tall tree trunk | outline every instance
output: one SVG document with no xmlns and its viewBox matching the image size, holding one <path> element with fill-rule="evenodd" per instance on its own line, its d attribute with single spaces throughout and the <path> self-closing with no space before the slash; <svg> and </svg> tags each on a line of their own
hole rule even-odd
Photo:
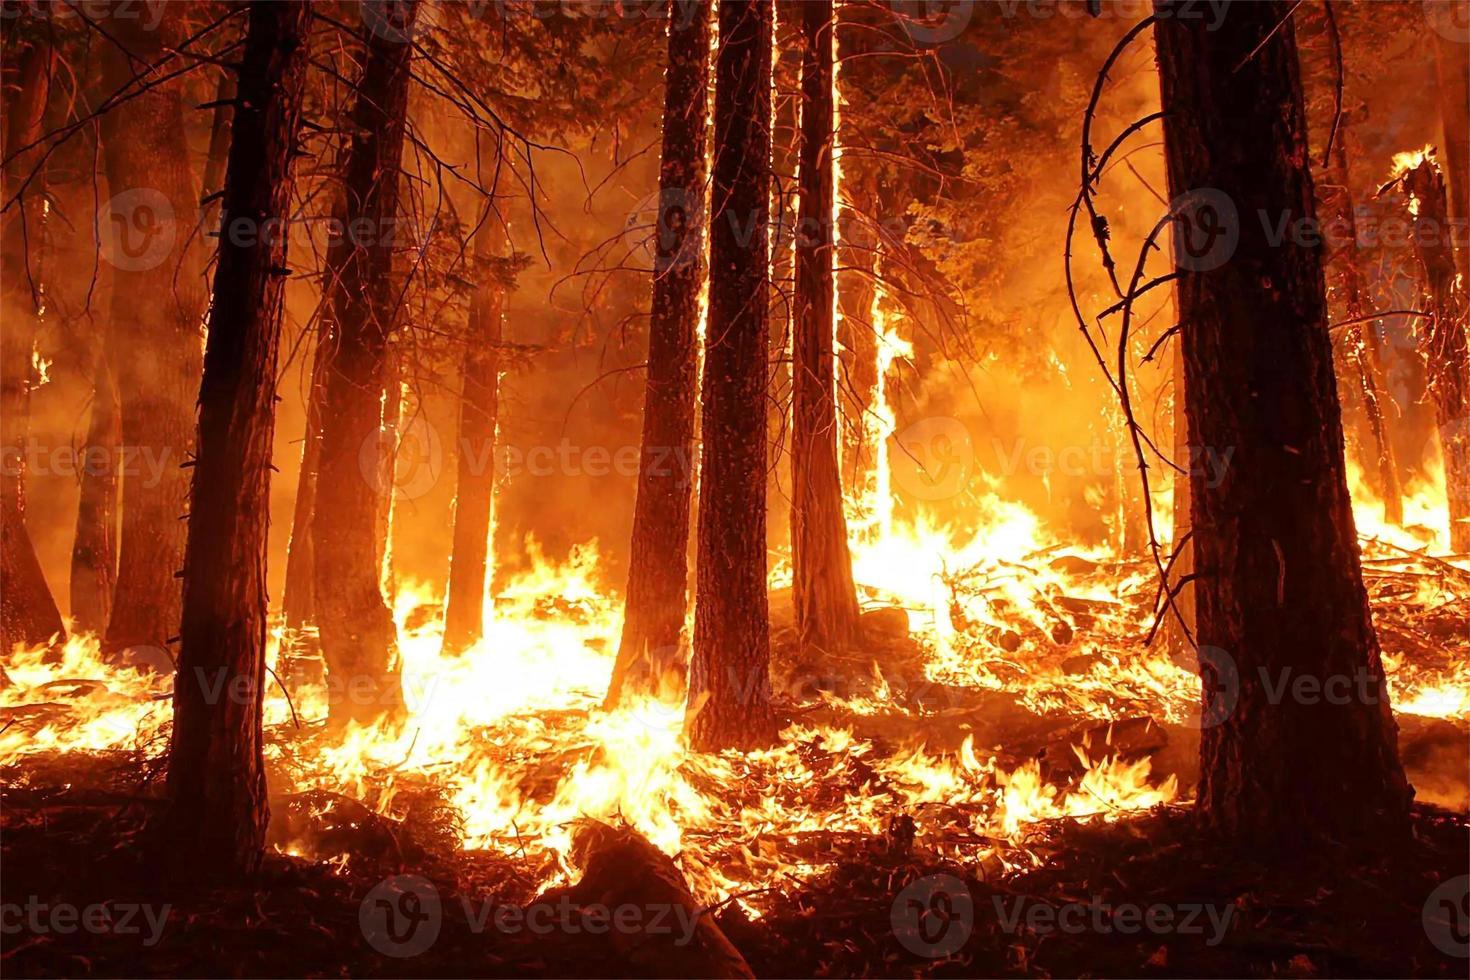
<svg viewBox="0 0 1470 980">
<path fill-rule="evenodd" d="M 93 369 L 93 396 L 80 479 L 78 513 L 70 567 L 70 610 L 76 629 L 101 634 L 109 621 L 116 579 L 119 451 L 121 436 L 119 407 L 105 335 L 96 338 Z"/>
<path fill-rule="evenodd" d="M 315 606 L 332 698 L 330 712 L 333 722 L 370 721 L 401 707 L 401 688 L 397 674 L 395 624 L 381 592 L 377 547 L 380 479 L 374 470 L 376 456 L 364 449 L 378 445 L 389 331 L 398 297 L 393 277 L 393 234 L 398 218 L 399 179 L 412 50 L 397 31 L 374 30 L 365 24 L 361 36 L 367 54 L 353 113 L 353 137 L 344 172 L 346 230 L 333 241 L 327 256 L 329 307 L 317 500 L 331 505 L 316 507 L 313 515 Z M 395 0 L 376 15 L 410 28 L 417 11 L 417 0 Z"/>
<path fill-rule="evenodd" d="M 1339 132 L 1330 156 L 1328 175 L 1331 182 L 1339 187 L 1337 210 L 1344 229 L 1344 243 L 1337 256 L 1344 299 L 1344 314 L 1348 324 L 1344 341 L 1348 358 L 1361 389 L 1364 414 L 1368 422 L 1374 452 L 1378 492 L 1384 504 L 1386 522 L 1397 524 L 1403 523 L 1402 492 L 1395 455 L 1387 425 L 1388 395 L 1381 382 L 1383 375 L 1381 346 L 1374 322 L 1363 323 L 1365 293 L 1357 240 L 1357 231 L 1344 131 Z"/>
<path fill-rule="evenodd" d="M 315 510 L 322 424 L 323 374 L 327 355 L 324 338 L 319 340 L 314 356 L 306 402 L 307 416 L 293 514 L 281 608 L 288 630 L 298 631 L 315 622 L 314 554 L 312 524 Z"/>
<path fill-rule="evenodd" d="M 838 460 L 834 365 L 834 193 L 833 0 L 807 0 L 802 5 L 804 47 L 801 78 L 802 102 L 793 353 L 792 526 L 795 613 L 802 644 L 832 652 L 850 647 L 857 638 L 859 610 L 853 578 Z"/>
<path fill-rule="evenodd" d="M 695 0 L 694 16 L 686 21 L 671 1 L 660 177 L 660 200 L 656 219 L 654 276 L 639 474 L 621 643 L 606 699 L 606 707 L 615 708 L 624 694 L 651 695 L 682 686 L 683 678 L 676 675 L 686 607 L 695 422 L 697 339 L 701 283 L 705 272 L 706 95 L 708 84 L 710 5 L 707 0 Z"/>
<path fill-rule="evenodd" d="M 773 742 L 777 727 L 770 699 L 765 490 L 768 311 L 767 258 L 772 9 L 765 0 L 723 0 L 719 5 L 720 48 L 716 64 L 709 304 L 702 400 L 703 445 L 699 495 L 696 612 L 686 723 L 688 742 L 697 752 L 757 746 Z"/>
<path fill-rule="evenodd" d="M 1279 852 L 1336 839 L 1393 840 L 1404 834 L 1411 791 L 1398 760 L 1395 728 L 1361 573 L 1345 473 L 1340 412 L 1336 398 L 1320 250 L 1270 240 L 1255 214 L 1316 220 L 1295 36 L 1287 2 L 1231 3 L 1216 31 L 1165 0 L 1156 0 L 1156 32 L 1170 195 L 1178 204 L 1178 290 L 1191 440 L 1214 451 L 1234 450 L 1228 470 L 1218 484 L 1197 467 L 1192 479 L 1198 637 L 1207 717 L 1219 722 L 1203 729 L 1198 813 L 1204 826 L 1237 843 Z M 1305 676 L 1320 684 L 1317 697 L 1268 694 Z M 1199 228 L 1219 230 L 1223 218 L 1228 233 L 1196 258 Z"/>
<path fill-rule="evenodd" d="M 1450 547 L 1457 553 L 1470 553 L 1470 352 L 1467 348 L 1467 321 L 1470 317 L 1470 293 L 1458 282 L 1451 240 L 1444 230 L 1450 228 L 1444 174 L 1433 159 L 1426 159 L 1401 176 L 1404 191 L 1411 202 L 1409 218 L 1414 225 L 1414 244 L 1421 266 L 1423 290 L 1431 317 L 1421 322 L 1417 337 L 1426 367 L 1428 394 L 1433 405 L 1442 458 L 1450 524 Z"/>
<path fill-rule="evenodd" d="M 1454 41 L 1437 33 L 1435 52 L 1437 82 L 1449 192 L 1449 213 L 1460 222 L 1461 234 L 1465 234 L 1466 222 L 1470 222 L 1470 51 L 1464 41 Z M 1470 242 L 1461 238 L 1455 251 L 1456 268 L 1470 283 Z"/>
<path fill-rule="evenodd" d="M 5 200 L 21 195 L 3 219 L 0 235 L 0 315 L 6 324 L 0 331 L 0 507 L 0 652 L 7 652 L 15 643 L 37 644 L 64 633 L 62 620 L 37 558 L 25 521 L 25 478 L 30 388 L 33 380 L 32 355 L 40 302 L 39 273 L 32 260 L 40 250 L 45 199 L 44 170 L 31 177 L 42 149 L 20 152 L 20 148 L 40 138 L 58 55 L 49 40 L 36 39 L 20 59 L 15 78 L 20 90 L 6 103 L 7 119 L 4 153 L 12 159 L 3 177 Z"/>
<path fill-rule="evenodd" d="M 498 414 L 498 393 L 505 285 L 494 277 L 480 284 L 471 304 L 462 368 L 457 474 L 452 551 L 443 643 L 445 651 L 459 653 L 482 639 L 485 584 L 489 569 L 490 534 L 495 476 L 493 463 Z M 496 214 L 490 213 L 476 234 L 474 255 L 483 266 L 499 254 L 505 234 Z"/>
<path fill-rule="evenodd" d="M 117 583 L 104 646 L 115 652 L 144 647 L 140 660 L 157 663 L 180 622 L 179 572 L 185 547 L 188 474 L 181 468 L 191 451 L 201 362 L 201 323 L 207 303 L 203 281 L 204 245 L 195 222 L 200 194 L 191 168 L 185 128 L 182 81 L 176 80 L 137 95 L 102 116 L 105 162 L 112 198 L 105 231 L 113 235 L 109 252 L 114 268 L 110 342 L 120 402 L 123 455 L 123 508 Z M 165 59 L 180 15 L 170 12 L 158 29 L 148 30 L 138 18 L 114 17 L 113 38 L 103 47 L 109 90 L 118 90 L 136 74 Z"/>
<path fill-rule="evenodd" d="M 294 142 L 301 118 L 310 9 L 303 1 L 257 0 L 250 7 L 239 79 L 240 109 L 233 119 L 212 310 L 199 399 L 199 425 L 183 583 L 183 614 L 168 774 L 168 850 L 179 866 L 232 875 L 253 873 L 262 859 L 269 813 L 262 749 L 262 694 L 264 689 L 268 603 L 266 576 L 270 471 L 275 417 L 276 379 L 287 255 L 285 223 L 292 210 Z"/>
</svg>

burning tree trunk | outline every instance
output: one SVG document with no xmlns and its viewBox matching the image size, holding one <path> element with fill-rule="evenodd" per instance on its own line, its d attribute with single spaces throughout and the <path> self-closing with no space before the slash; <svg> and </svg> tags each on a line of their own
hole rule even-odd
<svg viewBox="0 0 1470 980">
<path fill-rule="evenodd" d="M 114 266 L 110 342 L 119 396 L 124 459 L 123 508 L 117 583 L 104 645 L 110 650 L 149 649 L 141 658 L 157 664 L 180 622 L 180 590 L 176 575 L 183 562 L 188 478 L 182 467 L 191 450 L 201 361 L 200 328 L 206 305 L 201 234 L 194 224 L 198 198 L 185 131 L 182 83 L 178 81 L 145 89 L 101 117 L 106 169 L 112 197 L 104 219 L 113 238 L 109 256 Z M 172 16 L 158 30 L 148 30 L 138 18 L 116 17 L 114 35 L 104 47 L 110 90 L 120 90 L 140 69 L 166 59 Z"/>
<path fill-rule="evenodd" d="M 191 510 L 183 583 L 183 615 L 168 775 L 170 855 L 187 867 L 248 874 L 260 865 L 269 818 L 261 742 L 261 703 L 265 674 L 267 601 L 266 570 L 270 467 L 275 415 L 275 388 L 287 253 L 284 223 L 291 212 L 293 144 L 301 118 L 310 13 L 307 3 L 259 0 L 251 5 L 239 78 L 240 108 L 233 121 L 223 204 L 223 225 L 199 404 L 198 454 L 191 487 Z"/>
<path fill-rule="evenodd" d="M 857 637 L 859 610 L 853 578 L 838 461 L 833 342 L 834 157 L 833 52 L 833 0 L 807 0 L 803 3 L 802 122 L 793 350 L 792 529 L 795 611 L 802 644 L 835 651 L 849 647 Z"/>
<path fill-rule="evenodd" d="M 1167 2 L 1157 2 L 1155 25 L 1170 193 L 1176 204 L 1176 259 L 1191 440 L 1203 448 L 1234 449 L 1230 468 L 1217 483 L 1197 469 L 1192 478 L 1198 637 L 1207 717 L 1219 723 L 1203 730 L 1198 811 L 1204 826 L 1236 842 L 1276 850 L 1347 838 L 1386 841 L 1403 834 L 1410 791 L 1398 759 L 1394 723 L 1364 588 L 1345 477 L 1340 411 L 1336 400 L 1320 250 L 1270 239 L 1258 212 L 1278 222 L 1315 219 L 1295 37 L 1287 2 L 1233 3 L 1216 31 Z M 1317 685 L 1317 697 L 1299 696 L 1302 675 Z"/>
<path fill-rule="evenodd" d="M 719 6 L 719 51 L 716 66 L 709 303 L 702 404 L 703 445 L 699 495 L 695 625 L 686 725 L 689 742 L 698 751 L 769 744 L 777 733 L 770 698 L 765 499 L 767 356 L 767 245 L 772 9 L 762 0 L 722 0 Z"/>
<path fill-rule="evenodd" d="M 18 94 L 6 104 L 8 120 L 5 145 L 4 199 L 15 198 L 0 232 L 0 314 L 6 323 L 0 333 L 0 484 L 0 610 L 0 652 L 7 652 L 14 643 L 37 644 L 64 632 L 61 618 L 36 556 L 25 521 L 25 449 L 37 311 L 41 304 L 36 272 L 30 265 L 30 252 L 40 244 L 45 198 L 43 178 L 35 170 L 40 159 L 41 148 L 21 153 L 21 148 L 39 140 L 57 60 L 56 50 L 48 40 L 37 39 L 25 53 L 17 70 Z"/>
<path fill-rule="evenodd" d="M 1343 224 L 1345 241 L 1338 255 L 1347 326 L 1344 343 L 1361 388 L 1364 409 L 1373 443 L 1377 476 L 1377 490 L 1384 503 L 1385 519 L 1392 524 L 1403 523 L 1402 492 L 1392 441 L 1387 429 L 1386 412 L 1389 401 L 1381 382 L 1383 375 L 1381 347 L 1374 322 L 1364 323 L 1364 290 L 1357 236 L 1356 220 L 1345 144 L 1346 132 L 1340 132 L 1330 155 L 1329 180 L 1340 188 L 1338 199 L 1338 215 Z"/>
<path fill-rule="evenodd" d="M 671 3 L 660 178 L 660 200 L 656 219 L 654 275 L 639 477 L 622 637 L 605 704 L 614 708 L 625 693 L 658 694 L 662 684 L 674 680 L 686 607 L 692 462 L 694 458 L 697 337 L 701 283 L 705 270 L 704 243 L 709 37 L 709 3 L 700 0 L 686 28 Z"/>
<path fill-rule="evenodd" d="M 326 359 L 325 338 L 320 341 L 313 359 L 310 386 L 306 399 L 307 418 L 295 499 L 282 600 L 282 610 L 287 628 L 299 631 L 315 620 L 314 555 L 312 525 L 315 509 L 322 424 L 322 375 Z"/>
<path fill-rule="evenodd" d="M 457 653 L 469 648 L 482 638 L 485 586 L 488 570 L 495 471 L 493 463 L 498 417 L 499 382 L 505 284 L 493 273 L 489 281 L 481 283 L 471 303 L 463 363 L 453 541 L 443 643 L 445 650 Z M 497 257 L 504 234 L 497 215 L 491 212 L 475 235 L 475 256 L 483 267 Z"/>
<path fill-rule="evenodd" d="M 353 137 L 344 172 L 345 222 L 328 251 L 329 319 L 323 375 L 323 406 L 317 497 L 331 506 L 316 507 L 313 516 L 315 605 L 323 653 L 336 695 L 330 704 L 333 721 L 370 720 L 397 709 L 402 697 L 395 666 L 396 638 L 394 622 L 381 592 L 377 551 L 379 478 L 377 468 L 388 335 L 398 297 L 392 277 L 393 233 L 398 217 L 399 177 L 413 46 L 403 42 L 418 10 L 414 0 L 389 3 L 375 16 L 404 30 L 363 27 L 362 38 L 367 54 L 352 118 Z"/>
<path fill-rule="evenodd" d="M 1440 32 L 1436 32 L 1435 62 L 1445 157 L 1448 167 L 1449 213 L 1459 221 L 1464 235 L 1465 222 L 1470 222 L 1470 61 L 1464 41 L 1455 42 Z M 1461 240 L 1455 258 L 1460 272 L 1470 283 L 1470 241 Z M 1438 12 L 1437 16 L 1447 16 L 1445 12 Z M 1463 4 L 1459 16 L 1463 16 Z"/>
<path fill-rule="evenodd" d="M 105 337 L 99 336 L 96 341 L 93 369 L 93 396 L 80 479 L 78 512 L 70 566 L 70 594 L 71 614 L 77 629 L 98 633 L 106 628 L 110 615 L 116 578 L 119 443 L 121 438 L 118 399 Z"/>
<path fill-rule="evenodd" d="M 1186 374 L 1181 337 L 1173 338 L 1172 386 L 1173 462 L 1185 472 L 1173 471 L 1172 528 L 1171 540 L 1174 552 L 1172 581 L 1180 584 L 1173 600 L 1179 616 L 1165 615 L 1164 623 L 1171 653 L 1178 659 L 1191 649 L 1190 642 L 1195 632 L 1195 595 L 1193 581 L 1185 581 L 1194 571 L 1194 553 L 1191 520 L 1192 499 L 1190 470 L 1192 465 L 1191 443 L 1186 393 Z"/>
<path fill-rule="evenodd" d="M 1444 175 L 1432 157 L 1426 155 L 1401 174 L 1399 181 L 1409 201 L 1410 220 L 1414 223 L 1414 244 L 1421 266 L 1426 308 L 1432 315 L 1422 323 L 1417 339 L 1426 365 L 1428 393 L 1433 404 L 1442 457 L 1450 523 L 1450 545 L 1456 553 L 1470 553 L 1470 352 L 1467 348 L 1467 318 L 1470 308 L 1465 289 L 1457 280 L 1451 236 Z"/>
</svg>

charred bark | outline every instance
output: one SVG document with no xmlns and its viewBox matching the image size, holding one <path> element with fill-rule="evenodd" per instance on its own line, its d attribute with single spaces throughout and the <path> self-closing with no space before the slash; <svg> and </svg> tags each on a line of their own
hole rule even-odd
<svg viewBox="0 0 1470 980">
<path fill-rule="evenodd" d="M 709 304 L 702 398 L 703 445 L 699 495 L 695 625 L 686 722 L 689 744 L 698 751 L 771 744 L 777 730 L 770 698 L 765 489 L 768 310 L 767 262 L 772 6 L 760 0 L 723 0 L 719 6 L 720 48 L 716 63 Z"/>
<path fill-rule="evenodd" d="M 490 533 L 495 478 L 494 453 L 498 416 L 499 379 L 505 285 L 495 279 L 481 283 L 471 304 L 463 361 L 454 526 L 443 644 L 445 651 L 459 654 L 482 639 L 485 588 L 490 556 Z M 475 256 L 483 265 L 498 254 L 504 234 L 496 215 L 490 214 L 475 235 Z"/>
<path fill-rule="evenodd" d="M 266 560 L 276 379 L 288 241 L 282 224 L 291 213 L 293 145 L 301 118 L 310 10 L 305 2 L 259 0 L 251 5 L 239 78 L 240 107 L 232 123 L 219 253 L 199 404 L 199 425 L 183 583 L 183 616 L 168 773 L 168 852 L 181 868 L 247 875 L 261 864 L 269 815 L 261 736 L 267 621 Z"/>
<path fill-rule="evenodd" d="M 1411 203 L 1409 218 L 1414 226 L 1414 246 L 1420 263 L 1425 306 L 1432 315 L 1418 326 L 1417 341 L 1426 366 L 1427 390 L 1433 405 L 1442 459 L 1450 525 L 1450 547 L 1457 553 L 1470 553 L 1470 351 L 1467 347 L 1467 321 L 1470 317 L 1470 296 L 1458 280 L 1451 239 L 1444 231 L 1450 227 L 1444 174 L 1431 157 L 1401 175 L 1402 187 Z"/>
<path fill-rule="evenodd" d="M 859 610 L 853 577 L 837 452 L 834 343 L 834 195 L 833 0 L 807 0 L 801 5 L 804 44 L 801 79 L 802 109 L 793 350 L 792 529 L 795 611 L 802 645 L 831 652 L 846 649 L 857 639 Z"/>
<path fill-rule="evenodd" d="M 1197 630 L 1205 698 L 1198 813 L 1204 827 L 1237 844 L 1279 852 L 1337 839 L 1382 844 L 1403 838 L 1411 793 L 1397 755 L 1396 731 L 1361 573 L 1345 474 L 1341 420 L 1333 374 L 1320 249 L 1271 240 L 1254 214 L 1312 222 L 1315 217 L 1295 36 L 1287 2 L 1231 3 L 1217 31 L 1181 13 L 1174 2 L 1156 2 L 1155 34 L 1161 81 L 1168 179 L 1175 207 L 1176 259 L 1190 432 L 1196 445 L 1235 452 L 1219 482 L 1192 474 Z M 1303 674 L 1330 691 L 1351 690 L 1350 696 L 1293 697 Z"/>
<path fill-rule="evenodd" d="M 181 81 L 152 87 L 105 113 L 101 125 L 112 208 L 108 215 L 114 283 L 109 337 L 119 398 L 125 470 L 117 584 L 104 646 L 111 651 L 145 648 L 140 660 L 157 663 L 180 622 L 181 596 L 177 575 L 184 557 L 188 476 L 182 467 L 191 452 L 201 363 L 200 330 L 207 302 L 204 286 L 204 246 L 197 223 L 198 184 L 190 166 Z M 139 18 L 116 17 L 115 39 L 103 46 L 109 88 L 117 91 L 144 68 L 165 58 L 178 14 L 169 14 L 157 30 L 148 30 Z"/>
<path fill-rule="evenodd" d="M 315 508 L 312 521 L 316 615 L 329 681 L 337 693 L 330 707 L 333 722 L 368 721 L 398 710 L 402 697 L 396 664 L 396 629 L 381 590 L 377 549 L 380 478 L 377 468 L 388 338 L 397 301 L 392 269 L 412 46 L 403 40 L 418 10 L 415 0 L 398 0 L 376 14 L 404 27 L 403 32 L 363 27 L 361 38 L 367 53 L 353 114 L 353 136 L 343 175 L 346 220 L 327 252 L 327 280 L 330 291 L 323 380 L 323 411 L 316 498 L 332 504 Z"/>
<path fill-rule="evenodd" d="M 315 509 L 322 425 L 323 369 L 326 361 L 325 338 L 321 338 L 313 358 L 310 388 L 306 398 L 306 423 L 293 514 L 282 600 L 282 610 L 286 627 L 297 632 L 315 622 L 314 552 L 312 526 Z"/>
<path fill-rule="evenodd" d="M 93 396 L 80 479 L 78 512 L 70 566 L 70 610 L 76 629 L 101 634 L 109 621 L 116 579 L 118 506 L 119 502 L 119 448 L 121 437 L 119 407 L 105 336 L 98 338 L 93 367 Z"/>
<path fill-rule="evenodd" d="M 0 229 L 0 315 L 5 321 L 0 333 L 0 480 L 0 608 L 0 653 L 17 643 L 38 644 L 63 633 L 63 623 L 36 556 L 25 520 L 25 476 L 32 361 L 40 299 L 38 272 L 32 267 L 31 254 L 41 241 L 45 194 L 43 173 L 33 174 L 41 151 L 18 152 L 40 137 L 57 60 L 56 50 L 49 41 L 37 39 L 25 52 L 16 71 L 18 94 L 5 105 L 8 118 L 5 136 L 5 156 L 14 156 L 4 174 L 5 199 L 19 195 Z"/>
<path fill-rule="evenodd" d="M 624 694 L 652 695 L 683 685 L 677 669 L 687 600 L 689 527 L 692 489 L 689 478 L 694 458 L 697 338 L 701 282 L 705 273 L 706 92 L 708 85 L 710 6 L 707 0 L 698 0 L 688 27 L 672 26 L 669 32 L 658 208 L 655 233 L 655 260 L 640 462 L 622 636 L 606 700 L 607 708 L 615 708 Z M 685 23 L 671 2 L 671 25 Z"/>
</svg>

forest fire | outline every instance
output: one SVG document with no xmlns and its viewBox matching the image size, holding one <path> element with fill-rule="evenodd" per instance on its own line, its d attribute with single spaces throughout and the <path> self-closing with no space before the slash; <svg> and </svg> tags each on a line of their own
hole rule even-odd
<svg viewBox="0 0 1470 980">
<path fill-rule="evenodd" d="M 0 649 L 0 960 L 13 975 L 688 976 L 1463 975 L 1470 938 L 1470 209 L 1470 14 L 1464 3 L 868 0 L 314 0 L 148 3 L 4 0 Z"/>
</svg>

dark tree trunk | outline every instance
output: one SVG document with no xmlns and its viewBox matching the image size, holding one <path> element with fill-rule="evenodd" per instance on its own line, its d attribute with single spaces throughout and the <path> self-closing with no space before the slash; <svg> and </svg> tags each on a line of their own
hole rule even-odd
<svg viewBox="0 0 1470 980">
<path fill-rule="evenodd" d="M 240 108 L 233 119 L 212 310 L 199 399 L 199 425 L 183 586 L 183 615 L 168 774 L 168 851 L 180 867 L 232 875 L 253 873 L 262 859 L 269 812 L 262 751 L 261 700 L 264 686 L 268 603 L 266 580 L 269 491 L 277 367 L 287 255 L 287 234 L 281 225 L 291 214 L 293 145 L 301 118 L 310 13 L 307 3 L 258 0 L 250 6 L 239 80 Z"/>
<path fill-rule="evenodd" d="M 1414 246 L 1420 262 L 1425 305 L 1432 316 L 1419 324 L 1418 341 L 1426 366 L 1428 394 L 1433 405 L 1443 464 L 1450 525 L 1450 547 L 1457 553 L 1470 553 L 1470 352 L 1467 348 L 1467 316 L 1470 312 L 1470 297 L 1457 279 L 1452 242 L 1444 230 L 1450 228 L 1444 174 L 1431 158 L 1402 175 L 1403 190 L 1417 206 L 1409 208 L 1414 230 Z"/>
<path fill-rule="evenodd" d="M 498 416 L 498 392 L 505 284 L 493 278 L 480 284 L 471 304 L 462 370 L 457 474 L 452 551 L 443 643 L 445 651 L 459 654 L 483 638 L 483 616 L 495 476 L 494 448 Z M 496 243 L 505 237 L 497 215 L 489 214 L 475 236 L 475 258 L 485 264 L 501 251 Z"/>
<path fill-rule="evenodd" d="M 282 608 L 286 627 L 295 632 L 315 622 L 314 553 L 312 527 L 315 508 L 321 442 L 323 388 L 322 375 L 327 353 L 322 340 L 314 354 L 310 386 L 306 400 L 307 417 L 293 515 L 282 601 Z"/>
<path fill-rule="evenodd" d="M 1402 491 L 1392 442 L 1387 427 L 1388 396 L 1381 382 L 1383 375 L 1381 347 L 1374 322 L 1363 323 L 1365 290 L 1357 241 L 1356 221 L 1345 142 L 1346 132 L 1340 131 L 1331 153 L 1328 172 L 1330 182 L 1338 186 L 1337 211 L 1344 230 L 1344 243 L 1337 256 L 1344 301 L 1344 317 L 1348 324 L 1343 342 L 1351 365 L 1359 384 L 1373 449 L 1378 493 L 1384 503 L 1386 520 L 1394 525 L 1403 523 Z"/>
<path fill-rule="evenodd" d="M 660 178 L 660 198 L 655 227 L 655 261 L 639 476 L 621 641 L 605 704 L 614 708 L 625 693 L 651 695 L 683 686 L 677 668 L 686 609 L 696 390 L 700 287 L 705 270 L 706 93 L 708 84 L 710 3 L 697 0 L 693 18 L 686 22 L 671 2 Z"/>
<path fill-rule="evenodd" d="M 4 175 L 4 199 L 21 194 L 4 218 L 0 238 L 0 317 L 5 321 L 0 333 L 0 505 L 0 652 L 7 652 L 15 643 L 38 644 L 64 632 L 60 615 L 38 561 L 25 522 L 25 446 L 28 435 L 29 393 L 32 381 L 32 352 L 40 304 L 39 274 L 30 261 L 41 241 L 45 194 L 43 172 L 30 176 L 40 157 L 40 149 L 21 153 L 20 148 L 40 138 L 57 59 L 56 49 L 47 41 L 38 40 L 25 52 L 16 71 L 17 94 L 6 102 L 5 156 L 14 156 Z"/>
<path fill-rule="evenodd" d="M 80 480 L 78 513 L 70 567 L 70 593 L 71 613 L 76 629 L 100 634 L 108 624 L 116 580 L 119 446 L 121 437 L 118 399 L 105 337 L 97 337 L 93 366 L 93 395 Z"/>
<path fill-rule="evenodd" d="M 201 363 L 201 323 L 207 303 L 203 279 L 204 243 L 195 222 L 200 194 L 190 165 L 181 80 L 147 90 L 102 116 L 106 169 L 115 210 L 103 216 L 112 237 L 113 287 L 110 343 L 120 404 L 123 453 L 122 520 L 117 585 L 104 645 L 110 650 L 148 649 L 141 659 L 157 664 L 180 622 L 179 572 L 185 548 L 188 475 L 182 466 L 191 452 Z M 165 57 L 178 16 L 170 13 L 158 30 L 147 30 L 138 18 L 117 17 L 114 38 L 103 46 L 109 90 L 120 89 L 135 73 Z"/>
<path fill-rule="evenodd" d="M 857 638 L 859 610 L 853 578 L 837 452 L 837 428 L 833 345 L 834 339 L 833 207 L 834 203 L 833 0 L 807 0 L 802 5 L 804 48 L 801 78 L 802 100 L 800 187 L 796 248 L 796 279 L 793 349 L 792 530 L 795 611 L 802 644 L 816 649 L 834 651 L 849 648 Z"/>
<path fill-rule="evenodd" d="M 703 446 L 699 494 L 696 614 L 686 724 L 689 743 L 697 752 L 771 744 L 777 728 L 770 700 L 766 535 L 767 268 L 772 8 L 768 1 L 722 0 L 719 6 L 720 48 L 716 63 L 709 304 L 702 400 Z"/>
<path fill-rule="evenodd" d="M 398 220 L 399 172 L 405 124 L 412 49 L 398 33 L 364 26 L 361 37 L 367 54 L 353 115 L 353 137 L 344 172 L 346 230 L 331 243 L 327 258 L 327 279 L 330 289 L 317 499 L 331 505 L 316 507 L 313 516 L 315 604 L 321 644 L 335 695 L 330 703 L 333 722 L 370 721 L 398 709 L 402 698 L 396 664 L 396 630 L 381 590 L 377 549 L 380 479 L 371 447 L 378 446 L 387 358 L 387 341 L 398 297 L 393 277 L 393 234 Z M 390 3 L 379 16 L 410 27 L 418 9 L 413 0 Z"/>
<path fill-rule="evenodd" d="M 1398 760 L 1394 723 L 1361 574 L 1345 474 L 1341 422 L 1332 367 L 1320 249 L 1270 241 L 1257 213 L 1291 221 L 1315 219 L 1303 102 L 1290 4 L 1274 1 L 1230 4 L 1217 31 L 1161 1 L 1155 26 L 1170 195 L 1180 206 L 1176 213 L 1178 288 L 1191 442 L 1221 452 L 1233 450 L 1228 469 L 1218 484 L 1199 466 L 1192 477 L 1198 638 L 1208 724 L 1203 731 L 1198 813 L 1205 827 L 1237 843 L 1278 852 L 1343 838 L 1387 842 L 1401 838 L 1412 793 Z M 1269 695 L 1284 678 L 1289 685 L 1306 676 L 1323 685 L 1316 698 Z M 1231 233 L 1200 254 L 1186 246 L 1205 244 L 1196 231 L 1224 221 Z"/>
<path fill-rule="evenodd" d="M 1438 92 L 1444 140 L 1444 156 L 1446 163 L 1450 214 L 1460 222 L 1461 234 L 1465 234 L 1465 222 L 1470 221 L 1470 52 L 1463 41 L 1456 42 L 1437 33 L 1435 54 Z M 1470 244 L 1461 237 L 1455 257 L 1456 267 L 1470 282 Z"/>
</svg>

